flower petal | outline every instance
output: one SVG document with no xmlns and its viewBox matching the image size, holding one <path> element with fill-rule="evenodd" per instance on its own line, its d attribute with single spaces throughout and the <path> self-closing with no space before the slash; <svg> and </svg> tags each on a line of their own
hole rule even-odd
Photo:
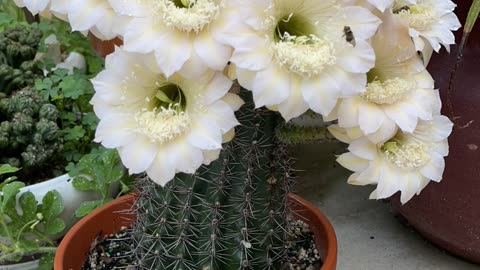
<svg viewBox="0 0 480 270">
<path fill-rule="evenodd" d="M 348 152 L 341 155 L 336 160 L 339 164 L 348 169 L 355 172 L 361 172 L 367 169 L 369 165 L 369 161 L 368 161 Z"/>
<path fill-rule="evenodd" d="M 197 35 L 193 46 L 195 51 L 200 57 L 206 65 L 215 70 L 221 71 L 225 68 L 232 54 L 233 49 L 230 47 L 222 44 L 215 40 L 207 29 Z"/>
<path fill-rule="evenodd" d="M 290 74 L 282 68 L 275 65 L 270 65 L 267 69 L 257 72 L 255 79 L 252 86 L 253 97 L 257 108 L 264 106 L 277 105 L 287 99 L 290 93 L 291 89 L 291 81 Z"/>
<path fill-rule="evenodd" d="M 145 171 L 150 167 L 156 156 L 158 147 L 144 136 L 137 136 L 135 140 L 130 142 L 122 147 L 118 148 L 119 154 L 125 167 L 129 169 L 130 174 L 134 174 L 141 173 Z"/>
<path fill-rule="evenodd" d="M 431 153 L 431 159 L 429 163 L 428 163 L 419 170 L 421 171 L 422 175 L 434 181 L 438 182 L 442 180 L 442 178 L 445 166 L 445 161 L 443 157 L 437 153 Z"/>
<path fill-rule="evenodd" d="M 377 154 L 377 147 L 366 138 L 364 137 L 359 139 L 355 140 L 349 145 L 348 150 L 357 156 L 368 160 L 374 160 Z"/>
</svg>

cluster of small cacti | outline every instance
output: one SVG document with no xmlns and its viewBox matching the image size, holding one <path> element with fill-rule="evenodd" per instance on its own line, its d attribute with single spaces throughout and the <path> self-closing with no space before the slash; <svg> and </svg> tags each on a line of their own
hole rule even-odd
<svg viewBox="0 0 480 270">
<path fill-rule="evenodd" d="M 42 70 L 34 59 L 38 49 L 42 34 L 39 30 L 28 26 L 20 25 L 7 29 L 0 34 L 0 91 L 7 94 L 20 88 L 35 84 L 34 81 L 42 76 Z"/>
<path fill-rule="evenodd" d="M 288 211 L 287 196 L 292 180 L 291 161 L 288 157 L 284 146 L 275 140 L 275 131 L 282 119 L 275 114 L 264 109 L 255 110 L 251 100 L 236 113 L 241 124 L 236 130 L 236 137 L 224 146 L 219 158 L 207 166 L 203 166 L 193 175 L 180 173 L 164 188 L 148 180 L 141 183 L 141 191 L 136 205 L 139 218 L 134 233 L 137 248 L 136 252 L 141 269 L 207 269 L 211 270 L 242 269 L 281 269 L 286 253 L 286 226 Z"/>
<path fill-rule="evenodd" d="M 27 173 L 31 170 L 37 169 L 44 163 L 49 161 L 61 150 L 63 145 L 59 132 L 59 128 L 57 124 L 58 116 L 58 111 L 55 106 L 44 101 L 35 88 L 27 87 L 20 90 L 16 91 L 10 96 L 0 92 L 0 163 L 7 163 L 13 166 L 23 168 L 22 172 Z"/>
<path fill-rule="evenodd" d="M 57 124 L 58 117 L 58 111 L 55 106 L 44 101 L 34 86 L 35 80 L 42 76 L 42 70 L 34 59 L 38 49 L 42 34 L 39 30 L 28 26 L 19 25 L 0 32 L 0 163 L 7 163 L 13 166 L 22 168 L 22 175 L 34 174 L 45 162 L 51 161 L 63 146 L 59 133 L 59 128 Z"/>
</svg>

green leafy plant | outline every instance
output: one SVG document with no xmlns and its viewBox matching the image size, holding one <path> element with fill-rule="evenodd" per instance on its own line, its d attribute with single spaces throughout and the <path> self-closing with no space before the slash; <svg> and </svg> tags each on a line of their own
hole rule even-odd
<svg viewBox="0 0 480 270">
<path fill-rule="evenodd" d="M 37 255 L 42 254 L 40 269 L 52 269 L 53 259 L 53 255 L 56 250 L 55 243 L 48 237 L 60 233 L 65 227 L 64 222 L 57 217 L 62 213 L 64 208 L 62 198 L 58 192 L 54 190 L 47 192 L 43 198 L 41 204 L 37 202 L 35 197 L 32 192 L 28 191 L 20 193 L 25 184 L 18 181 L 14 181 L 2 186 L 0 197 L 0 231 L 3 238 L 0 244 L 0 263 L 11 262 L 19 262 L 24 256 Z M 15 172 L 17 169 L 8 165 L 0 165 L 0 175 Z"/>
<path fill-rule="evenodd" d="M 25 15 L 23 10 L 18 8 L 13 1 L 7 0 L 1 0 L 0 3 L 0 32 L 4 30 L 13 24 L 16 24 L 20 22 L 25 22 Z"/>
<path fill-rule="evenodd" d="M 109 202 L 114 199 L 109 195 L 112 185 L 119 181 L 122 188 L 119 196 L 128 192 L 132 189 L 128 186 L 132 179 L 125 174 L 125 171 L 121 165 L 119 157 L 116 150 L 101 148 L 95 149 L 89 154 L 83 156 L 77 164 L 71 163 L 66 167 L 69 174 L 73 179 L 73 186 L 80 191 L 94 191 L 101 195 L 101 199 L 93 201 L 85 202 L 78 208 L 75 214 L 78 217 L 82 217 L 88 214 L 95 209 Z"/>
<path fill-rule="evenodd" d="M 63 152 L 64 156 L 67 161 L 78 161 L 82 156 L 90 151 L 94 144 L 92 143 L 98 120 L 93 111 L 92 107 L 89 103 L 94 91 L 87 75 L 77 70 L 73 74 L 69 75 L 67 70 L 63 69 L 58 69 L 42 80 L 38 79 L 35 83 L 35 87 L 43 98 L 56 106 L 59 111 L 61 129 L 60 134 L 64 141 L 64 147 Z"/>
</svg>

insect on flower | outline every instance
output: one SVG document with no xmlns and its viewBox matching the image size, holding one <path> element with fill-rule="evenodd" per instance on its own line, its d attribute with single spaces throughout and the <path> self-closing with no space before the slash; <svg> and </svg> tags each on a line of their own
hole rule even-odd
<svg viewBox="0 0 480 270">
<path fill-rule="evenodd" d="M 349 43 L 354 47 L 356 46 L 355 38 L 351 29 L 350 26 L 344 26 L 344 29 L 343 29 L 345 40 Z"/>
</svg>

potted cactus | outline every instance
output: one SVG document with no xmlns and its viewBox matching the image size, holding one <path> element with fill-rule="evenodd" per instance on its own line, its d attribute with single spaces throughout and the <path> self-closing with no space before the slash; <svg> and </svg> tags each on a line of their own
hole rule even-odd
<svg viewBox="0 0 480 270">
<path fill-rule="evenodd" d="M 291 167 L 292 162 L 287 153 L 286 144 L 277 140 L 276 134 L 284 122 L 279 115 L 264 109 L 255 109 L 249 92 L 243 91 L 241 95 L 247 102 L 237 113 L 240 124 L 236 131 L 238 135 L 230 142 L 225 144 L 219 158 L 207 166 L 200 167 L 195 174 L 179 173 L 164 188 L 147 178 L 141 181 L 139 191 L 136 196 L 123 197 L 103 208 L 99 209 L 73 227 L 59 246 L 55 263 L 55 269 L 80 269 L 84 262 L 83 254 L 87 253 L 93 240 L 100 231 L 104 234 L 114 233 L 124 226 L 134 226 L 135 255 L 140 263 L 139 268 L 168 269 L 167 265 L 178 265 L 176 269 L 187 267 L 198 269 L 210 269 L 265 268 L 280 269 L 285 261 L 289 236 L 286 232 L 289 216 L 304 219 L 316 234 L 315 239 L 320 252 L 325 270 L 336 269 L 336 238 L 332 227 L 326 218 L 311 205 L 300 198 L 288 194 L 294 182 L 294 172 Z M 132 205 L 135 211 L 130 213 Z"/>
<path fill-rule="evenodd" d="M 133 249 L 139 269 L 282 269 L 288 235 L 284 232 L 291 208 L 288 198 L 293 176 L 284 143 L 276 136 L 285 123 L 311 109 L 329 121 L 338 120 L 329 130 L 337 138 L 349 144 L 348 152 L 338 157 L 339 163 L 354 172 L 347 182 L 357 185 L 378 185 L 371 198 L 384 200 L 400 190 L 403 204 L 419 193 L 431 180 L 441 181 L 452 123 L 440 113 L 441 102 L 433 80 L 423 65 L 430 52 L 452 44 L 451 31 L 461 27 L 452 12 L 455 5 L 447 0 L 438 5 L 431 1 L 361 1 L 222 0 L 178 0 L 146 1 L 100 0 L 88 5 L 75 1 L 68 5 L 61 1 L 52 1 L 46 6 L 20 1 L 22 5 L 37 12 L 51 12 L 69 20 L 73 30 L 88 32 L 105 41 L 119 36 L 124 44 L 107 56 L 105 69 L 91 80 L 96 91 L 91 101 L 100 120 L 94 139 L 108 148 L 117 149 L 123 163 L 131 174 L 144 173 L 146 178 L 138 183 L 139 190 L 133 206 Z M 91 225 L 106 219 L 100 210 L 72 229 L 62 243 L 56 257 L 56 269 L 79 269 L 83 262 L 67 260 L 84 254 L 87 248 L 72 249 L 81 236 L 91 240 L 102 228 Z M 119 214 L 106 225 L 115 228 L 123 216 Z M 127 198 L 101 210 L 126 209 L 118 205 Z M 326 269 L 334 269 L 335 264 L 325 264 Z M 331 254 L 332 250 L 322 250 L 323 254 Z M 321 236 L 328 233 L 317 229 Z"/>
</svg>

